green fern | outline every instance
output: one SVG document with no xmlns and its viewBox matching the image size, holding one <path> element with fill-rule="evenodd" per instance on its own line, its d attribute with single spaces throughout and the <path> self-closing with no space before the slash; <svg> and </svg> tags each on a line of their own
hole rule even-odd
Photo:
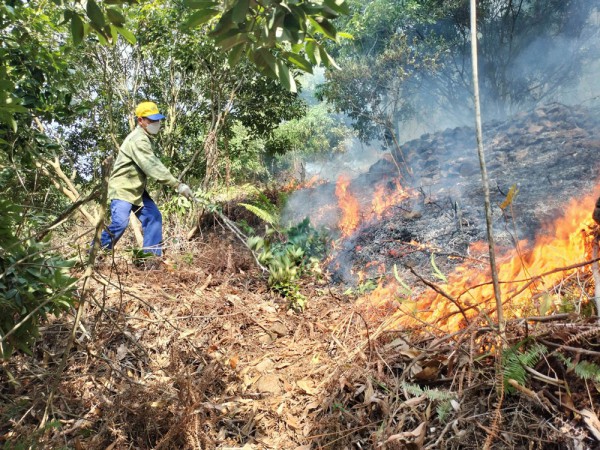
<svg viewBox="0 0 600 450">
<path fill-rule="evenodd" d="M 559 353 L 556 355 L 564 362 L 566 366 L 582 379 L 587 380 L 592 380 L 596 382 L 600 382 L 600 366 L 594 363 L 585 360 L 575 364 L 568 358 Z"/>
<path fill-rule="evenodd" d="M 456 399 L 456 395 L 448 391 L 436 389 L 431 389 L 427 387 L 422 387 L 418 385 L 403 382 L 402 386 L 404 390 L 413 395 L 418 396 L 424 395 L 428 400 L 437 402 L 436 411 L 438 418 L 441 422 L 445 422 L 449 416 L 452 410 L 452 405 L 451 401 Z"/>
<path fill-rule="evenodd" d="M 246 209 L 254 214 L 266 223 L 273 226 L 277 226 L 279 223 L 279 216 L 277 212 L 273 212 L 251 204 L 239 203 L 242 206 L 246 208 Z"/>
<path fill-rule="evenodd" d="M 527 380 L 527 374 L 526 367 L 533 367 L 547 351 L 546 347 L 540 344 L 533 344 L 528 350 L 523 352 L 521 349 L 526 341 L 522 341 L 516 345 L 506 350 L 503 355 L 503 375 L 505 388 L 508 393 L 515 393 L 515 388 L 508 383 L 509 378 L 515 380 L 523 386 Z"/>
<path fill-rule="evenodd" d="M 436 410 L 437 415 L 439 419 L 442 423 L 445 423 L 453 410 L 451 401 L 449 400 L 445 400 L 447 401 L 442 401 L 437 405 Z"/>
<path fill-rule="evenodd" d="M 431 389 L 426 386 L 422 387 L 418 385 L 403 382 L 402 386 L 407 392 L 416 396 L 425 395 L 429 400 L 438 401 L 451 400 L 456 398 L 456 396 L 450 392 L 437 389 Z"/>
</svg>

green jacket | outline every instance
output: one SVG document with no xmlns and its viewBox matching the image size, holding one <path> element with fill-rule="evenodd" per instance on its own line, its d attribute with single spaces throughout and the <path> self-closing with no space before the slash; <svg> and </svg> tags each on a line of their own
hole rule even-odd
<svg viewBox="0 0 600 450">
<path fill-rule="evenodd" d="M 126 137 L 121 147 L 109 180 L 108 196 L 109 200 L 117 199 L 126 201 L 138 206 L 142 206 L 142 195 L 146 187 L 148 177 L 152 178 L 163 184 L 173 187 L 177 186 L 179 182 L 162 163 L 154 153 L 154 146 L 149 135 L 139 126 Z"/>
</svg>

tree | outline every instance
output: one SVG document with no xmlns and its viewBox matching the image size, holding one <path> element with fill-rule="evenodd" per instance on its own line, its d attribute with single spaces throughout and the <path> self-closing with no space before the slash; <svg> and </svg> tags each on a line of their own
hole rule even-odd
<svg viewBox="0 0 600 450">
<path fill-rule="evenodd" d="M 208 30 L 196 29 L 192 31 L 173 33 L 181 19 L 182 8 L 169 2 L 158 1 L 138 9 L 132 8 L 129 27 L 137 35 L 137 44 L 132 47 L 121 41 L 112 46 L 80 45 L 78 50 L 82 61 L 90 68 L 87 83 L 74 93 L 75 101 L 95 106 L 87 114 L 79 119 L 76 128 L 69 126 L 63 128 L 66 138 L 81 162 L 103 159 L 107 154 L 115 153 L 120 143 L 129 130 L 126 125 L 137 102 L 150 99 L 158 103 L 167 116 L 163 130 L 159 138 L 165 161 L 184 176 L 202 180 L 205 187 L 210 187 L 220 178 L 219 163 L 226 140 L 231 138 L 231 124 L 237 120 L 256 137 L 266 137 L 281 120 L 289 120 L 304 114 L 305 105 L 295 93 L 289 92 L 275 81 L 260 74 L 246 61 L 240 61 L 235 68 L 231 67 L 223 53 L 206 34 Z M 98 143 L 94 146 L 81 136 L 90 137 Z"/>
<path fill-rule="evenodd" d="M 0 7 L 0 176 L 3 191 L 12 193 L 0 202 L 1 229 L 0 262 L 0 352 L 2 357 L 9 357 L 14 347 L 26 350 L 36 336 L 38 323 L 49 313 L 58 313 L 72 306 L 74 281 L 67 276 L 66 271 L 69 264 L 63 257 L 56 254 L 42 238 L 44 232 L 67 204 L 62 191 L 75 196 L 71 179 L 61 170 L 58 157 L 61 153 L 60 145 L 49 136 L 45 123 L 71 120 L 78 113 L 71 105 L 71 87 L 79 83 L 83 75 L 73 68 L 69 53 L 72 49 L 54 23 L 59 21 L 58 13 L 45 5 L 34 3 L 26 7 L 16 2 L 12 4 L 3 3 Z"/>
<path fill-rule="evenodd" d="M 349 114 L 362 140 L 377 138 L 394 148 L 403 122 L 414 116 L 427 120 L 437 110 L 451 111 L 455 117 L 472 110 L 469 17 L 468 2 L 461 0 L 370 0 L 366 2 L 353 1 L 349 3 L 351 14 L 340 28 L 355 36 L 353 40 L 345 41 L 332 52 L 342 67 L 342 71 L 329 71 L 320 93 L 338 110 Z M 577 81 L 582 65 L 598 52 L 598 47 L 589 44 L 597 28 L 584 26 L 596 7 L 594 3 L 581 0 L 558 1 L 552 0 L 483 0 L 478 2 L 479 31 L 481 35 L 480 58 L 480 77 L 482 88 L 482 107 L 484 118 L 500 117 L 516 110 L 524 109 L 550 99 L 568 84 Z"/>
<path fill-rule="evenodd" d="M 482 39 L 479 48 L 479 68 L 481 73 L 482 109 L 485 117 L 503 117 L 510 113 L 528 108 L 556 97 L 562 89 L 577 82 L 582 74 L 581 69 L 586 62 L 597 59 L 599 49 L 597 45 L 598 28 L 587 24 L 598 3 L 584 0 L 485 0 L 478 2 L 478 29 Z M 421 35 L 434 34 L 442 39 L 448 50 L 440 60 L 440 70 L 428 79 L 436 94 L 446 100 L 446 105 L 465 110 L 469 108 L 471 84 L 469 23 L 468 3 L 464 2 L 449 2 L 442 19 L 433 24 L 415 28 L 414 32 Z"/>
<path fill-rule="evenodd" d="M 156 98 L 172 112 L 165 137 L 167 156 L 177 163 L 179 142 L 207 135 L 205 181 L 212 180 L 219 154 L 215 152 L 219 132 L 227 138 L 226 116 L 236 117 L 256 133 L 266 133 L 281 120 L 294 118 L 304 110 L 296 98 L 293 74 L 283 61 L 293 61 L 300 70 L 312 70 L 312 64 L 297 52 L 306 43 L 307 57 L 315 64 L 330 57 L 317 41 L 317 33 L 335 38 L 335 30 L 329 21 L 343 10 L 343 0 L 326 0 L 326 5 L 309 3 L 288 7 L 283 2 L 262 4 L 245 0 L 228 1 L 222 10 L 219 2 L 188 1 L 196 11 L 187 24 L 194 32 L 176 34 L 184 19 L 182 5 L 159 2 L 128 8 L 117 6 L 136 3 L 132 1 L 47 2 L 10 0 L 0 5 L 0 176 L 4 190 L 11 189 L 14 195 L 2 203 L 2 233 L 5 239 L 0 250 L 0 298 L 9 302 L 1 305 L 4 319 L 0 327 L 1 351 L 19 343 L 7 341 L 18 337 L 17 329 L 26 330 L 22 343 L 27 344 L 35 333 L 35 326 L 49 311 L 58 312 L 71 305 L 71 280 L 61 276 L 65 266 L 63 257 L 55 257 L 39 241 L 77 210 L 100 231 L 102 213 L 96 221 L 83 205 L 99 196 L 96 186 L 88 182 L 91 171 L 79 177 L 77 169 L 89 170 L 90 161 L 115 152 L 121 139 L 131 125 L 129 112 L 140 96 Z M 200 4 L 213 6 L 215 22 L 198 31 Z M 262 71 L 286 85 L 285 93 L 277 83 L 259 76 L 246 65 L 240 47 Z M 241 36 L 244 43 L 232 45 L 228 60 L 222 52 L 228 48 L 220 32 Z M 173 40 L 152 39 L 157 30 Z M 28 297 L 15 309 L 13 304 L 19 295 Z M 220 51 L 207 37 L 208 32 L 219 41 Z M 202 126 L 207 116 L 211 117 L 209 127 Z M 29 265 L 32 260 L 38 268 L 38 273 Z M 157 28 L 145 27 L 149 21 Z M 143 43 L 132 49 L 138 39 Z M 89 266 L 84 279 L 92 273 Z M 139 89 L 141 79 L 146 87 Z"/>
<path fill-rule="evenodd" d="M 327 112 L 327 107 L 323 102 L 309 108 L 305 116 L 281 123 L 274 131 L 266 142 L 266 154 L 284 167 L 291 163 L 295 173 L 301 173 L 300 181 L 304 181 L 304 165 L 306 160 L 317 160 L 329 157 L 333 154 L 344 152 L 348 139 L 353 137 L 352 130 L 338 117 L 333 116 Z"/>
<path fill-rule="evenodd" d="M 214 19 L 215 25 L 209 34 L 223 51 L 227 52 L 230 65 L 234 67 L 244 54 L 264 74 L 279 81 L 292 92 L 296 92 L 296 83 L 289 66 L 312 74 L 312 67 L 323 63 L 328 66 L 336 65 L 322 43 L 322 38 L 336 40 L 338 34 L 332 20 L 349 11 L 345 0 L 299 1 L 249 0 L 213 1 L 188 0 L 186 4 L 194 11 L 185 23 L 190 29 L 207 23 Z"/>
</svg>

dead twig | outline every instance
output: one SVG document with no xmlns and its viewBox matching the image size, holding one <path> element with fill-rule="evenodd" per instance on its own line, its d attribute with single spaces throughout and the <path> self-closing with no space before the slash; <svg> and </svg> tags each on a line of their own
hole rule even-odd
<svg viewBox="0 0 600 450">
<path fill-rule="evenodd" d="M 437 285 L 427 280 L 415 271 L 413 267 L 409 266 L 405 266 L 410 272 L 426 285 L 432 289 L 440 295 L 441 295 L 453 303 L 459 310 L 468 325 L 470 322 L 468 318 L 464 309 L 460 304 L 457 299 L 450 295 Z M 477 308 L 473 306 L 474 309 L 478 309 Z"/>
<path fill-rule="evenodd" d="M 600 356 L 600 352 L 581 348 L 577 347 L 573 347 L 562 344 L 555 343 L 544 339 L 538 340 L 544 345 L 552 347 L 556 347 L 555 352 L 562 350 L 572 351 L 572 352 L 584 354 L 598 357 Z"/>
</svg>

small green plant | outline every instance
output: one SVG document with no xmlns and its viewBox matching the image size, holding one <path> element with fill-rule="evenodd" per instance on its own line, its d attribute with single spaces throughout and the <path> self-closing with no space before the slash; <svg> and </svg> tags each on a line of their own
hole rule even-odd
<svg viewBox="0 0 600 450">
<path fill-rule="evenodd" d="M 279 225 L 280 219 L 280 211 L 278 207 L 270 201 L 268 197 L 264 193 L 259 193 L 253 204 L 243 203 L 239 204 L 244 207 L 269 225 L 276 227 Z"/>
<path fill-rule="evenodd" d="M 436 412 L 440 421 L 445 422 L 448 418 L 452 410 L 452 401 L 456 399 L 456 395 L 448 391 L 436 389 L 438 388 L 431 389 L 427 387 L 422 387 L 418 385 L 403 382 L 402 386 L 405 391 L 416 396 L 424 395 L 429 400 L 437 402 L 436 408 Z"/>
<path fill-rule="evenodd" d="M 319 258 L 324 257 L 326 237 L 311 226 L 308 218 L 294 226 L 284 230 L 277 231 L 273 229 L 268 229 L 264 237 L 256 236 L 249 238 L 248 245 L 258 255 L 258 259 L 269 271 L 269 287 L 289 300 L 291 309 L 302 311 L 306 306 L 307 300 L 305 296 L 300 293 L 298 281 L 303 274 L 310 273 L 316 276 L 320 274 Z"/>
<path fill-rule="evenodd" d="M 508 383 L 508 380 L 512 379 L 518 382 L 519 384 L 524 385 L 527 380 L 527 372 L 526 367 L 533 367 L 547 351 L 546 346 L 537 343 L 525 350 L 523 348 L 529 340 L 524 340 L 505 350 L 503 354 L 503 375 L 506 392 L 511 393 L 515 393 L 515 388 Z"/>
<path fill-rule="evenodd" d="M 186 215 L 191 210 L 192 206 L 192 202 L 188 199 L 182 196 L 174 196 L 168 200 L 163 203 L 162 208 L 165 216 L 176 215 L 180 217 Z"/>
<path fill-rule="evenodd" d="M 254 235 L 255 231 L 253 227 L 249 225 L 247 221 L 244 219 L 240 219 L 237 223 L 238 226 L 242 232 L 246 235 Z"/>
<path fill-rule="evenodd" d="M 142 264 L 151 258 L 155 256 L 155 254 L 144 250 L 139 248 L 132 248 L 134 247 L 126 249 L 130 254 L 131 252 L 133 264 L 137 265 Z"/>
<path fill-rule="evenodd" d="M 58 315 L 72 306 L 74 302 L 73 292 L 76 279 L 69 276 L 69 269 L 74 265 L 74 261 L 68 261 L 50 251 L 46 242 L 38 242 L 32 239 L 20 240 L 16 234 L 22 209 L 6 200 L 0 200 L 0 358 L 8 358 L 16 348 L 30 354 L 30 348 L 39 334 L 38 327 L 48 314 Z"/>
<path fill-rule="evenodd" d="M 189 252 L 185 252 L 187 253 L 182 254 L 182 261 L 186 264 L 191 266 L 194 262 L 194 257 L 193 253 Z"/>
<path fill-rule="evenodd" d="M 584 360 L 577 363 L 573 363 L 570 358 L 566 357 L 560 353 L 557 353 L 557 357 L 571 370 L 579 377 L 584 380 L 591 380 L 598 383 L 600 382 L 600 366 L 594 363 Z"/>
</svg>

